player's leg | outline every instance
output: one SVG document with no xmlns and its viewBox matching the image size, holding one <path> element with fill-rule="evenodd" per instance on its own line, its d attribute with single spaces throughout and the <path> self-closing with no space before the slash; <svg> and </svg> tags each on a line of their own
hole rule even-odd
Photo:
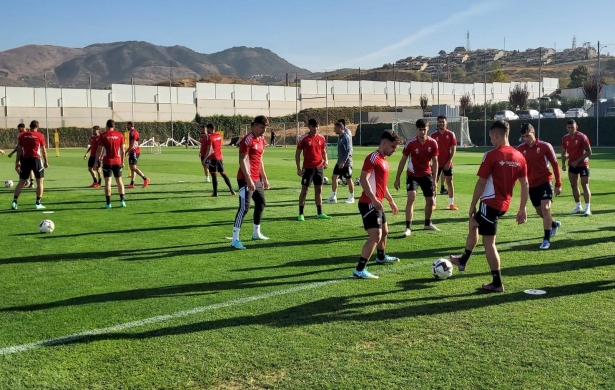
<svg viewBox="0 0 615 390">
<path fill-rule="evenodd" d="M 407 237 L 411 236 L 411 227 L 413 219 L 414 205 L 416 197 L 416 190 L 407 191 L 407 201 L 405 211 L 406 221 L 405 219 L 406 225 L 405 230 L 402 237 Z"/>
<path fill-rule="evenodd" d="M 256 185 L 255 191 L 253 195 L 254 205 L 255 203 L 254 212 L 254 222 L 252 240 L 268 240 L 269 238 L 265 236 L 261 233 L 261 225 L 262 215 L 266 206 L 265 193 L 263 184 L 260 180 Z"/>
<path fill-rule="evenodd" d="M 236 194 L 232 187 L 230 180 L 226 174 L 222 160 L 221 159 L 218 163 L 218 171 L 223 178 L 232 195 L 235 196 Z"/>
<path fill-rule="evenodd" d="M 96 188 L 100 188 L 102 183 L 102 172 L 101 167 L 102 162 L 99 161 L 99 165 L 97 169 L 96 170 L 97 175 L 98 179 L 98 182 Z"/>
<path fill-rule="evenodd" d="M 535 208 L 537 213 L 543 219 L 543 230 L 544 234 L 542 243 L 539 248 L 544 250 L 550 248 L 550 238 L 556 234 L 557 230 L 561 224 L 559 221 L 554 221 L 551 214 L 552 198 L 553 191 L 551 183 L 545 183 L 539 186 L 531 188 L 529 192 L 530 196 L 530 200 Z"/>
<path fill-rule="evenodd" d="M 18 209 L 18 199 L 20 195 L 23 188 L 27 183 L 31 173 L 31 170 L 27 163 L 22 160 L 21 163 L 21 169 L 19 173 L 19 177 L 20 179 L 14 191 L 14 195 L 11 207 L 13 209 Z"/>
<path fill-rule="evenodd" d="M 433 177 L 430 175 L 428 175 L 419 179 L 421 189 L 425 198 L 426 203 L 424 213 L 425 211 L 425 221 L 423 229 L 426 230 L 439 231 L 439 230 L 434 224 L 433 226 L 431 218 L 432 216 L 434 207 L 433 201 L 436 195 L 433 189 L 434 185 L 433 181 Z"/>
<path fill-rule="evenodd" d="M 94 156 L 90 156 L 88 160 L 88 171 L 92 177 L 93 182 L 92 183 L 89 187 L 95 187 L 98 182 L 97 181 L 97 180 L 94 168 L 95 158 Z"/>
<path fill-rule="evenodd" d="M 331 183 L 332 191 L 330 197 L 324 202 L 327 203 L 337 203 L 337 192 L 339 184 L 338 185 L 339 175 L 340 174 L 336 174 L 334 169 L 334 172 L 332 176 Z"/>
<path fill-rule="evenodd" d="M 112 208 L 111 203 L 111 177 L 113 173 L 112 170 L 111 165 L 105 164 L 102 169 L 105 183 L 105 191 L 106 203 L 104 207 L 102 208 L 108 209 Z"/>
<path fill-rule="evenodd" d="M 323 168 L 318 168 L 314 170 L 313 180 L 314 186 L 315 199 L 315 203 L 317 208 L 317 218 L 322 219 L 331 219 L 331 217 L 323 213 L 322 208 L 322 191 L 324 176 Z"/>
<path fill-rule="evenodd" d="M 367 271 L 366 265 L 381 239 L 382 237 L 382 229 L 383 223 L 381 215 L 370 203 L 359 203 L 358 206 L 359 212 L 362 218 L 364 228 L 368 235 L 367 241 L 365 243 L 362 248 L 360 258 L 356 268 L 353 272 L 353 277 L 357 278 L 366 279 L 373 278 L 377 279 L 379 277 L 372 274 Z"/>
<path fill-rule="evenodd" d="M 390 256 L 385 253 L 387 244 L 387 238 L 389 233 L 388 224 L 386 220 L 386 214 L 382 212 L 382 232 L 380 240 L 376 247 L 377 254 L 376 263 L 381 264 L 388 264 L 395 263 L 400 261 L 400 259 L 396 257 Z"/>
<path fill-rule="evenodd" d="M 349 194 L 347 199 L 344 203 L 353 203 L 355 202 L 354 191 L 354 183 L 352 179 L 352 166 L 348 165 L 346 166 L 345 167 L 345 171 L 343 177 L 345 177 L 348 188 Z"/>
<path fill-rule="evenodd" d="M 590 203 L 591 199 L 591 192 L 589 186 L 589 168 L 584 167 L 581 173 L 581 184 L 583 189 L 583 193 L 585 205 L 584 215 L 588 216 L 591 215 Z"/>
<path fill-rule="evenodd" d="M 41 204 L 41 200 L 44 192 L 44 170 L 42 162 L 39 158 L 36 161 L 36 169 L 32 172 L 37 181 L 36 198 L 35 209 L 43 209 L 46 207 Z"/>
<path fill-rule="evenodd" d="M 307 194 L 312 183 L 314 170 L 312 169 L 304 169 L 302 178 L 301 182 L 302 186 L 301 191 L 299 198 L 299 210 L 298 221 L 304 221 L 304 209 L 306 201 Z"/>
<path fill-rule="evenodd" d="M 250 207 L 253 192 L 248 190 L 246 180 L 238 179 L 238 186 L 239 190 L 238 193 L 239 207 L 235 219 L 233 231 L 233 235 L 231 243 L 231 246 L 237 249 L 246 249 L 240 241 L 239 236 L 243 221 Z"/>
<path fill-rule="evenodd" d="M 466 243 L 464 251 L 461 255 L 453 255 L 449 256 L 450 261 L 454 264 L 458 266 L 459 271 L 465 271 L 466 266 L 478 242 L 479 234 L 479 223 L 483 225 L 483 230 L 493 228 L 494 221 L 485 219 L 492 216 L 486 216 L 483 214 L 487 214 L 486 207 L 483 203 L 479 203 L 479 208 L 474 217 L 469 219 L 469 230 L 466 239 Z"/>
<path fill-rule="evenodd" d="M 212 182 L 213 192 L 210 196 L 213 197 L 217 197 L 218 195 L 218 190 L 217 169 L 217 161 L 215 160 L 209 160 L 208 168 Z"/>
<path fill-rule="evenodd" d="M 574 169 L 570 166 L 568 175 L 572 191 L 573 196 L 575 203 L 575 207 L 570 214 L 582 213 L 583 211 L 580 200 L 580 193 L 578 185 L 578 178 L 579 176 L 575 169 L 573 173 L 569 171 Z"/>
<path fill-rule="evenodd" d="M 484 235 L 483 238 L 483 245 L 485 249 L 485 253 L 489 267 L 490 267 L 492 278 L 492 282 L 489 284 L 483 284 L 482 286 L 483 290 L 495 292 L 504 292 L 504 287 L 501 280 L 500 257 L 496 245 L 496 235 Z"/>
<path fill-rule="evenodd" d="M 447 186 L 448 191 L 447 189 L 449 204 L 448 209 L 451 210 L 458 210 L 458 207 L 455 205 L 454 200 L 454 195 L 453 172 L 453 168 L 449 169 L 451 170 L 445 171 L 443 172 L 443 176 Z"/>
<path fill-rule="evenodd" d="M 445 187 L 445 177 L 442 175 L 443 169 L 444 171 L 443 167 L 439 167 L 438 170 L 437 181 L 439 181 L 440 185 L 440 194 L 443 195 L 449 194 L 449 193 Z"/>
<path fill-rule="evenodd" d="M 119 165 L 115 166 L 113 166 L 113 174 L 115 178 L 116 184 L 118 189 L 118 193 L 120 198 L 120 207 L 126 207 L 125 198 L 124 200 L 125 192 L 125 187 L 123 183 L 122 176 L 122 167 Z"/>
<path fill-rule="evenodd" d="M 34 171 L 31 171 L 30 176 L 29 188 L 33 188 L 35 179 Z"/>
</svg>

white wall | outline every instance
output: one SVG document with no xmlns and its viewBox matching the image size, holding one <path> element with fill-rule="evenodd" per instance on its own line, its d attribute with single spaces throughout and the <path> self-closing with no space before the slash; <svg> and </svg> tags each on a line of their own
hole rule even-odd
<svg viewBox="0 0 615 390">
<path fill-rule="evenodd" d="M 473 102 L 482 103 L 485 99 L 483 83 L 468 84 L 425 82 L 392 82 L 329 80 L 302 80 L 298 91 L 295 87 L 200 83 L 194 88 L 113 84 L 110 90 L 101 90 L 46 88 L 0 87 L 0 126 L 14 127 L 17 123 L 37 119 L 46 126 L 45 115 L 50 127 L 69 126 L 89 127 L 93 124 L 101 125 L 108 117 L 122 122 L 132 120 L 139 122 L 150 121 L 191 121 L 198 112 L 200 116 L 218 115 L 257 115 L 280 116 L 295 113 L 295 108 L 353 107 L 358 105 L 387 106 L 418 106 L 420 96 L 427 95 L 430 104 L 445 104 L 456 105 L 462 94 L 471 93 Z M 518 83 L 486 83 L 486 101 L 507 101 L 509 92 Z M 558 79 L 544 78 L 543 83 L 544 94 L 550 94 L 558 88 Z M 540 97 L 538 82 L 525 83 L 530 91 L 530 98 Z"/>
</svg>

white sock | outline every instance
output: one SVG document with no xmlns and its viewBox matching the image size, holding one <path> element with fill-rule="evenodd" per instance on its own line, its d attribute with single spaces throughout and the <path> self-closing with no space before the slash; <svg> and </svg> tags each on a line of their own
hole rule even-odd
<svg viewBox="0 0 615 390">
<path fill-rule="evenodd" d="M 577 208 L 581 208 L 581 202 L 576 202 L 576 206 Z"/>
<path fill-rule="evenodd" d="M 454 203 L 454 198 L 450 198 L 449 196 L 449 205 L 453 205 Z"/>
<path fill-rule="evenodd" d="M 590 203 L 586 203 L 586 210 L 590 210 Z"/>
<path fill-rule="evenodd" d="M 354 193 L 349 193 L 349 198 L 354 198 Z"/>
<path fill-rule="evenodd" d="M 234 228 L 233 231 L 233 240 L 235 241 L 239 241 L 239 237 L 240 229 L 238 228 Z"/>
<path fill-rule="evenodd" d="M 437 197 L 435 196 L 433 196 L 433 204 L 436 205 L 437 203 Z"/>
<path fill-rule="evenodd" d="M 254 236 L 259 236 L 261 234 L 260 231 L 260 225 L 258 225 L 254 224 L 253 233 Z"/>
<path fill-rule="evenodd" d="M 337 191 L 332 191 L 331 196 L 333 198 L 335 198 L 337 193 L 335 192 Z"/>
</svg>

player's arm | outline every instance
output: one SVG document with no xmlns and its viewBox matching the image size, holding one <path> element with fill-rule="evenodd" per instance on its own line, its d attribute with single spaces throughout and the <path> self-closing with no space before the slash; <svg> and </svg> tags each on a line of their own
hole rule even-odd
<svg viewBox="0 0 615 390">
<path fill-rule="evenodd" d="M 43 143 L 41 146 L 42 154 L 42 156 L 44 160 L 44 168 L 48 168 L 49 167 L 47 149 L 46 147 Z"/>
<path fill-rule="evenodd" d="M 480 177 L 479 178 L 475 186 L 475 187 L 470 205 L 470 217 L 473 217 L 476 211 L 476 205 L 484 191 L 487 183 L 487 179 Z"/>
<path fill-rule="evenodd" d="M 327 153 L 326 146 L 325 147 L 322 151 L 324 162 L 324 167 L 325 169 L 328 168 L 328 157 Z"/>
<path fill-rule="evenodd" d="M 450 165 L 452 162 L 456 152 L 456 143 L 455 143 L 451 145 L 450 150 L 450 155 L 448 160 L 444 166 L 443 168 L 446 169 L 450 169 Z"/>
<path fill-rule="evenodd" d="M 555 181 L 556 195 L 562 194 L 561 193 L 562 181 L 557 158 L 555 152 L 550 144 L 548 150 L 546 154 L 547 159 L 553 168 L 553 172 L 555 177 Z"/>
<path fill-rule="evenodd" d="M 578 159 L 574 161 L 575 165 L 575 166 L 591 156 L 592 152 L 591 147 L 589 144 L 585 144 L 587 145 L 584 145 L 584 152 L 582 156 Z"/>
<path fill-rule="evenodd" d="M 438 179 L 437 181 L 438 166 L 438 162 L 437 155 L 433 155 L 431 159 L 431 167 L 432 173 L 431 171 L 432 177 L 432 186 L 434 190 L 437 189 Z"/>
<path fill-rule="evenodd" d="M 9 159 L 10 158 L 16 153 L 17 153 L 17 149 L 19 148 L 19 145 L 16 145 L 14 149 L 8 154 Z"/>
<path fill-rule="evenodd" d="M 300 177 L 303 174 L 300 166 L 301 158 L 301 154 L 302 150 L 299 144 L 296 150 L 295 157 L 295 158 L 297 173 Z"/>
<path fill-rule="evenodd" d="M 398 207 L 394 201 L 392 196 L 388 188 L 388 186 L 386 186 L 385 189 L 385 196 L 384 194 L 385 199 L 387 199 L 391 208 L 393 215 L 397 215 L 399 210 Z"/>
<path fill-rule="evenodd" d="M 239 156 L 239 166 L 248 184 L 253 183 L 252 179 L 249 173 L 248 166 L 248 156 L 249 155 L 240 153 Z"/>
<path fill-rule="evenodd" d="M 529 195 L 529 186 L 527 176 L 525 176 L 518 179 L 521 185 L 520 203 L 519 210 L 517 214 L 517 223 L 521 224 L 527 221 L 527 217 L 526 208 L 527 202 Z"/>
<path fill-rule="evenodd" d="M 259 173 L 262 179 L 263 183 L 265 189 L 269 189 L 270 187 L 264 165 L 264 161 L 261 157 L 261 162 L 259 170 Z"/>
<path fill-rule="evenodd" d="M 120 151 L 121 165 L 123 168 L 124 164 L 125 146 L 125 145 L 126 144 L 122 143 L 120 145 Z M 128 152 L 127 150 L 126 153 Z"/>
<path fill-rule="evenodd" d="M 370 199 L 370 201 L 373 206 L 377 211 L 382 212 L 383 210 L 383 206 L 381 202 L 376 199 L 375 195 L 374 190 L 369 182 L 369 179 L 372 172 L 362 171 L 360 177 L 360 183 L 366 196 Z"/>
<path fill-rule="evenodd" d="M 86 159 L 87 157 L 88 152 L 91 150 L 91 146 L 89 144 L 88 147 L 85 153 L 83 158 Z M 95 154 L 91 154 L 94 156 L 95 156 Z"/>
<path fill-rule="evenodd" d="M 405 171 L 406 161 L 407 163 L 408 156 L 402 154 L 402 156 L 398 166 L 398 170 L 396 176 L 396 178 L 394 184 L 394 188 L 399 191 L 400 185 L 400 180 L 402 172 Z"/>
<path fill-rule="evenodd" d="M 134 150 L 134 145 L 135 141 L 132 131 L 129 137 L 129 147 L 126 151 L 125 153 L 127 154 L 132 151 Z M 124 149 L 124 145 L 122 145 L 122 150 Z M 124 152 L 122 152 L 122 157 L 124 154 Z M 123 163 L 123 158 L 122 160 L 122 165 Z"/>
<path fill-rule="evenodd" d="M 351 146 L 351 142 L 350 137 L 349 137 L 345 134 L 344 133 L 342 140 L 343 152 L 344 153 L 339 156 L 338 157 L 337 164 L 339 168 L 343 168 L 350 155 Z"/>
<path fill-rule="evenodd" d="M 15 170 L 18 172 L 20 172 L 21 162 L 22 148 L 21 141 L 19 141 L 17 146 L 16 149 L 16 155 Z"/>
<path fill-rule="evenodd" d="M 565 171 L 566 171 L 566 167 L 567 151 L 564 145 L 562 145 L 561 159 L 562 161 L 562 170 Z"/>
<path fill-rule="evenodd" d="M 204 157 L 207 158 L 210 154 L 211 148 L 211 144 L 212 143 L 208 142 L 207 141 L 206 148 L 204 155 L 200 157 Z"/>
</svg>

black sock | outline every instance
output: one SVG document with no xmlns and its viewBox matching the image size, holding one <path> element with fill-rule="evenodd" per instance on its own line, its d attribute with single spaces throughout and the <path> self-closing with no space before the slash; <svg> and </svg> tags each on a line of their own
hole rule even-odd
<svg viewBox="0 0 615 390">
<path fill-rule="evenodd" d="M 466 249 L 465 248 L 464 252 L 459 259 L 460 264 L 464 265 L 467 264 L 468 261 L 473 252 L 473 251 Z"/>
<path fill-rule="evenodd" d="M 501 271 L 499 270 L 493 270 L 491 271 L 492 277 L 493 279 L 492 284 L 496 287 L 502 286 L 501 277 Z"/>
<path fill-rule="evenodd" d="M 406 221 L 406 229 L 411 229 L 411 221 Z"/>
<path fill-rule="evenodd" d="M 141 177 L 144 181 L 147 180 L 147 177 L 143 174 L 139 176 L 141 176 Z"/>
<path fill-rule="evenodd" d="M 551 230 L 549 229 L 545 229 L 544 232 L 544 240 L 550 240 L 550 236 Z"/>
<path fill-rule="evenodd" d="M 102 183 L 102 179 L 100 178 L 98 178 L 98 184 L 101 184 Z"/>
<path fill-rule="evenodd" d="M 18 196 L 14 196 L 13 201 L 16 202 L 18 201 Z"/>
<path fill-rule="evenodd" d="M 445 189 L 444 185 L 441 185 L 441 191 L 444 191 Z"/>
<path fill-rule="evenodd" d="M 41 197 L 37 197 L 36 199 L 36 203 L 38 206 L 41 202 Z"/>
<path fill-rule="evenodd" d="M 553 227 L 551 228 L 556 228 L 557 226 L 557 225 L 555 221 L 556 220 L 553 220 L 551 226 Z"/>
<path fill-rule="evenodd" d="M 320 215 L 322 214 L 322 207 L 321 205 L 317 205 L 317 214 Z"/>
<path fill-rule="evenodd" d="M 134 180 L 131 180 L 130 185 L 134 185 Z"/>
<path fill-rule="evenodd" d="M 124 201 L 124 194 L 119 194 L 120 198 L 120 201 Z"/>
<path fill-rule="evenodd" d="M 384 250 L 377 249 L 377 259 L 382 260 L 384 260 L 385 256 L 385 250 L 383 249 Z"/>
<path fill-rule="evenodd" d="M 223 178 L 226 184 L 231 192 L 234 192 L 232 188 L 231 182 L 230 181 L 227 175 L 223 173 L 221 173 L 221 175 Z"/>
<path fill-rule="evenodd" d="M 304 206 L 299 206 L 299 214 L 302 215 L 304 214 Z"/>
<path fill-rule="evenodd" d="M 106 203 L 109 204 L 111 203 L 111 198 L 110 196 L 106 196 Z"/>
<path fill-rule="evenodd" d="M 212 179 L 213 191 L 213 195 L 216 196 L 217 196 L 218 192 L 218 184 L 217 175 L 213 175 L 212 173 Z"/>
<path fill-rule="evenodd" d="M 356 268 L 357 271 L 363 271 L 366 267 L 366 265 L 368 261 L 369 260 L 363 257 L 360 257 L 360 259 Z"/>
<path fill-rule="evenodd" d="M 425 226 L 430 226 L 431 224 L 431 219 L 425 219 Z"/>
</svg>

